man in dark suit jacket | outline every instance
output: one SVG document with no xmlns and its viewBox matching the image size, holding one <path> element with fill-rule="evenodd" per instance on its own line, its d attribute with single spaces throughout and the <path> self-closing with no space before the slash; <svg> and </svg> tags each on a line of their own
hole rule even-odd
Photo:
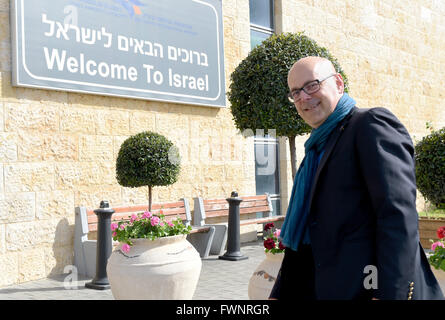
<svg viewBox="0 0 445 320">
<path fill-rule="evenodd" d="M 328 59 L 316 57 L 306 57 L 296 62 L 289 72 L 288 81 L 290 96 L 300 116 L 314 129 L 305 145 L 306 154 L 296 176 L 287 214 L 280 236 L 286 248 L 282 266 L 269 298 L 283 299 L 445 299 L 433 274 L 419 241 L 416 198 L 415 170 L 412 141 L 406 129 L 390 111 L 384 108 L 362 109 L 355 107 L 355 101 L 345 93 L 343 80 Z"/>
</svg>

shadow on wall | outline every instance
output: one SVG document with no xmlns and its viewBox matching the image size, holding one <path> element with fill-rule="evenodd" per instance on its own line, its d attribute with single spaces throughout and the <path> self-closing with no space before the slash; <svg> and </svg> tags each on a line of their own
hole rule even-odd
<svg viewBox="0 0 445 320">
<path fill-rule="evenodd" d="M 49 273 L 48 277 L 68 273 L 72 271 L 72 267 L 74 263 L 74 224 L 70 224 L 67 218 L 63 218 L 57 224 L 54 236 L 54 241 L 52 247 L 52 257 L 53 261 L 49 262 L 47 258 L 47 264 L 51 263 L 51 270 Z"/>
</svg>

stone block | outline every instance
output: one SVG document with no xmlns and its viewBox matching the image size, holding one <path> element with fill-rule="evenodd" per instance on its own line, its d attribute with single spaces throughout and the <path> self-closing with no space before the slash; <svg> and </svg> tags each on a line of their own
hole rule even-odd
<svg viewBox="0 0 445 320">
<path fill-rule="evenodd" d="M 74 161 L 78 160 L 78 139 L 76 135 L 56 134 L 52 134 L 24 131 L 20 131 L 18 135 L 18 160 L 23 161 L 49 161 L 53 160 L 60 161 Z"/>
<path fill-rule="evenodd" d="M 0 224 L 0 255 L 2 255 L 6 253 L 6 235 L 5 231 L 6 225 L 4 224 Z"/>
<path fill-rule="evenodd" d="M 225 177 L 225 181 L 236 182 L 238 182 L 244 180 L 243 166 L 241 162 L 237 163 L 236 162 L 232 162 L 230 163 L 226 163 L 224 166 Z"/>
<path fill-rule="evenodd" d="M 0 71 L 0 96 L 4 102 L 9 101 L 15 101 L 16 90 L 15 88 L 11 86 L 11 72 L 7 72 L 9 71 L 4 72 Z M 1 127 L 1 131 L 5 130 L 4 129 L 4 121 L 2 118 L 2 122 L 3 126 Z M 4 119 L 4 113 L 2 110 L 2 116 Z M 2 104 L 2 109 L 4 109 L 3 107 L 3 103 Z"/>
<path fill-rule="evenodd" d="M 16 163 L 14 164 L 8 164 L 4 166 L 5 192 L 20 192 L 33 191 L 54 190 L 54 165 L 47 163 Z"/>
<path fill-rule="evenodd" d="M 144 186 L 144 187 L 131 188 L 127 187 L 121 187 L 120 190 L 121 188 L 122 197 L 119 202 L 114 202 L 109 205 L 116 206 L 132 205 L 147 204 L 148 206 L 148 187 Z M 158 186 L 157 187 L 152 188 L 152 193 L 157 194 L 159 190 Z"/>
<path fill-rule="evenodd" d="M 156 132 L 164 136 L 173 142 L 172 140 L 179 138 L 188 140 L 190 136 L 189 120 L 187 116 L 179 114 L 165 113 L 156 113 Z"/>
<path fill-rule="evenodd" d="M 22 222 L 20 223 L 13 223 L 6 225 L 6 250 L 9 252 L 13 252 L 20 251 L 35 247 L 41 243 L 39 236 L 39 232 L 36 227 L 34 222 L 28 222 L 26 223 Z"/>
<path fill-rule="evenodd" d="M 111 206 L 115 206 L 115 204 L 121 204 L 122 200 L 121 187 L 117 185 L 113 185 L 93 186 L 95 185 L 87 186 L 81 186 L 75 189 L 74 193 L 75 195 L 75 206 L 84 206 L 95 209 L 99 207 L 101 200 L 108 200 Z"/>
<path fill-rule="evenodd" d="M 5 128 L 4 127 L 4 106 L 3 102 L 0 102 L 0 132 L 3 132 Z M 0 71 L 0 96 L 1 98 L 2 90 L 1 88 L 2 84 L 2 76 Z"/>
<path fill-rule="evenodd" d="M 18 253 L 7 253 L 0 255 L 0 287 L 16 284 L 19 278 L 19 272 Z"/>
<path fill-rule="evenodd" d="M 46 247 L 44 248 L 45 262 L 45 272 L 47 275 L 54 274 L 61 274 L 66 273 L 65 267 L 66 268 L 72 271 L 74 259 L 73 254 L 74 249 L 72 244 L 67 246 L 60 246 Z"/>
<path fill-rule="evenodd" d="M 129 120 L 129 112 L 117 110 L 108 109 L 106 110 L 99 110 L 98 113 L 97 134 L 104 135 L 130 135 L 129 125 L 130 121 Z"/>
<path fill-rule="evenodd" d="M 34 129 L 40 132 L 58 131 L 59 127 L 59 121 L 58 108 L 54 106 L 48 105 L 43 106 L 38 104 L 5 102 L 5 131 L 16 131 L 20 129 Z"/>
<path fill-rule="evenodd" d="M 112 162 L 93 162 L 71 163 L 62 163 L 55 163 L 55 182 L 56 190 L 62 190 L 71 189 L 76 190 L 80 187 L 90 187 L 93 189 L 102 188 L 108 185 L 112 185 L 116 183 L 115 174 L 115 164 Z"/>
<path fill-rule="evenodd" d="M 113 137 L 109 136 L 103 136 L 95 135 L 97 136 L 90 135 L 85 136 L 81 136 L 79 143 L 79 159 L 82 161 L 113 161 L 114 154 L 113 153 Z"/>
<path fill-rule="evenodd" d="M 46 245 L 49 246 L 55 245 L 56 246 L 64 246 L 72 244 L 74 231 L 73 225 L 68 224 L 68 220 L 66 218 L 60 219 L 52 219 L 17 223 L 13 223 L 6 225 L 6 249 L 8 252 L 23 251 L 33 248 L 41 247 Z"/>
<path fill-rule="evenodd" d="M 156 118 L 155 113 L 151 112 L 142 112 L 134 111 L 136 112 L 131 112 L 130 117 L 130 132 L 132 135 L 145 131 L 155 131 L 156 129 Z"/>
<path fill-rule="evenodd" d="M 98 123 L 98 115 L 97 111 L 93 109 L 79 108 L 73 107 L 75 108 L 69 107 L 71 108 L 62 108 L 60 114 L 60 130 L 74 133 L 95 134 Z"/>
<path fill-rule="evenodd" d="M 129 136 L 114 136 L 113 139 L 113 162 L 116 162 L 120 148 L 122 144 L 125 140 L 129 138 Z"/>
<path fill-rule="evenodd" d="M 158 197 L 161 202 L 175 201 L 179 201 L 179 199 L 184 198 L 188 198 L 190 202 L 191 200 L 192 202 L 191 198 L 194 196 L 192 190 L 193 190 L 192 185 L 191 183 L 185 183 L 178 181 L 178 182 L 170 186 L 170 193 L 164 193 L 160 192 L 158 193 Z"/>
<path fill-rule="evenodd" d="M 33 105 L 37 105 L 41 106 L 45 109 L 48 107 L 53 107 L 58 108 L 59 106 L 66 107 L 67 99 L 68 92 L 64 91 L 53 90 L 37 89 L 33 89 L 21 87 L 16 87 L 16 98 L 22 103 L 29 103 Z"/>
<path fill-rule="evenodd" d="M 54 248 L 68 246 L 72 246 L 74 239 L 74 220 L 66 218 L 55 218 L 42 221 L 37 221 L 36 224 L 39 229 L 41 229 L 41 237 L 43 245 L 51 246 Z"/>
<path fill-rule="evenodd" d="M 46 277 L 45 268 L 45 257 L 44 252 L 42 248 L 38 248 L 34 249 L 31 249 L 18 253 L 18 269 L 19 282 L 25 282 L 40 279 Z"/>
<path fill-rule="evenodd" d="M 40 220 L 50 219 L 57 218 L 67 218 L 73 216 L 74 208 L 74 191 L 56 190 L 54 191 L 50 191 L 36 192 L 36 218 Z"/>
<path fill-rule="evenodd" d="M 8 14 L 10 9 L 9 5 L 10 1 L 6 0 L 0 0 L 0 12 L 8 12 Z"/>
<path fill-rule="evenodd" d="M 27 192 L 25 193 L 12 193 L 0 194 L 0 223 L 12 223 L 28 221 L 33 221 L 35 218 L 35 192 Z"/>
<path fill-rule="evenodd" d="M 17 161 L 17 135 L 14 133 L 13 133 L 4 132 L 0 133 L 0 161 L 3 162 L 12 162 Z"/>
<path fill-rule="evenodd" d="M 197 165 L 193 163 L 187 162 L 189 163 L 182 163 L 181 161 L 181 169 L 180 174 L 178 180 L 190 183 L 195 183 L 203 181 L 208 174 L 208 172 L 204 171 L 202 167 L 199 165 Z"/>
</svg>

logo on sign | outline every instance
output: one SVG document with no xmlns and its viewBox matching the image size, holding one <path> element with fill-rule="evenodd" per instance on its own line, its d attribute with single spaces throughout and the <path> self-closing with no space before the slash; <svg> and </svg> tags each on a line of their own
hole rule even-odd
<svg viewBox="0 0 445 320">
<path fill-rule="evenodd" d="M 123 6 L 131 17 L 132 17 L 135 15 L 141 15 L 142 13 L 140 6 L 145 6 L 143 3 L 137 0 L 115 0 L 115 1 Z"/>
</svg>

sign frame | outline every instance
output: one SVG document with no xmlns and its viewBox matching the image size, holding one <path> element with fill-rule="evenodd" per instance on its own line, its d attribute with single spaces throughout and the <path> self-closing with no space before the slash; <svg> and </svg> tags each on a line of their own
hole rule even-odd
<svg viewBox="0 0 445 320">
<path fill-rule="evenodd" d="M 198 105 L 214 107 L 226 107 L 226 103 L 224 57 L 224 49 L 221 1 L 216 0 L 186 0 L 192 3 L 199 4 L 211 9 L 215 18 L 214 25 L 216 32 L 215 42 L 217 55 L 216 59 L 217 63 L 214 67 L 217 71 L 217 76 L 210 79 L 211 80 L 217 79 L 217 93 L 209 97 L 202 95 L 163 91 L 152 88 L 140 88 L 128 86 L 118 86 L 111 84 L 90 82 L 60 77 L 60 75 L 50 76 L 35 74 L 28 67 L 29 63 L 26 59 L 27 47 L 25 31 L 26 29 L 25 12 L 25 0 L 11 0 L 11 15 L 12 61 L 12 85 L 14 86 L 81 93 L 137 99 L 157 101 L 190 105 Z M 174 74 L 169 74 L 169 83 L 172 87 L 172 78 Z M 208 87 L 209 76 L 207 75 L 202 81 L 207 80 L 206 84 Z M 186 89 L 185 85 L 179 89 Z M 219 4 L 218 9 L 214 4 Z M 205 87 L 200 86 L 200 90 Z M 145 72 L 149 73 L 148 68 Z M 215 91 L 214 87 L 211 88 Z"/>
</svg>

